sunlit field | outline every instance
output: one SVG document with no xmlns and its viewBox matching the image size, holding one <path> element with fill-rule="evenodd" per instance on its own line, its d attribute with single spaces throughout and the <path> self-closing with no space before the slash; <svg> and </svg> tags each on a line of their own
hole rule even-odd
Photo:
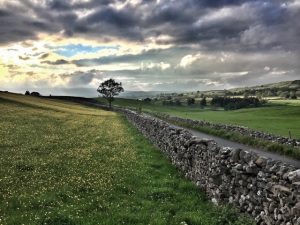
<svg viewBox="0 0 300 225">
<path fill-rule="evenodd" d="M 163 155 L 145 139 L 119 114 L 64 102 L 4 93 L 0 93 L 0 225 L 59 225 L 134 224 L 173 225 L 188 224 L 214 225 L 239 224 L 252 224 L 248 219 L 225 206 L 216 208 L 191 182 L 185 180 Z"/>
<path fill-rule="evenodd" d="M 114 104 L 117 105 L 136 108 L 141 107 L 143 111 L 157 112 L 161 112 L 180 117 L 214 122 L 228 124 L 233 124 L 245 126 L 258 130 L 288 137 L 290 131 L 293 138 L 297 138 L 300 139 L 300 100 L 268 100 L 267 106 L 256 108 L 248 108 L 228 111 L 220 110 L 213 110 L 208 107 L 204 109 L 200 108 L 199 104 L 192 107 L 184 106 L 162 106 L 161 104 L 147 103 L 134 100 L 122 99 L 117 99 Z"/>
<path fill-rule="evenodd" d="M 256 108 L 242 109 L 231 111 L 223 111 L 201 110 L 196 111 L 194 110 L 181 111 L 173 110 L 166 110 L 166 113 L 177 116 L 181 117 L 222 123 L 229 124 L 233 124 L 245 126 L 258 130 L 270 133 L 289 137 L 289 130 L 291 133 L 293 138 L 297 138 L 300 139 L 300 105 L 272 103 L 265 107 Z"/>
</svg>

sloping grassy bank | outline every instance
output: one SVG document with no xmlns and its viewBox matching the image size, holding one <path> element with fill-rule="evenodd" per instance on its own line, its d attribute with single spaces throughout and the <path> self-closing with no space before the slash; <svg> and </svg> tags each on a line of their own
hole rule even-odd
<svg viewBox="0 0 300 225">
<path fill-rule="evenodd" d="M 162 154 L 141 135 L 120 115 L 113 112 L 104 111 L 64 102 L 9 94 L 0 94 L 0 165 L 0 224 L 7 225 L 50 225 L 143 224 L 164 225 L 177 224 L 225 225 L 230 224 L 253 224 L 251 221 L 227 206 L 217 207 L 208 201 L 203 193 L 199 192 L 195 185 L 184 179 Z"/>
</svg>

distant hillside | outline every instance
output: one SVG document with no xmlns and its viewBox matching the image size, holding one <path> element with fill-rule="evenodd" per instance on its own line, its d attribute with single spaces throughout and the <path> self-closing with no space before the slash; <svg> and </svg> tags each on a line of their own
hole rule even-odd
<svg viewBox="0 0 300 225">
<path fill-rule="evenodd" d="M 292 81 L 286 81 L 275 83 L 268 84 L 256 86 L 251 87 L 247 87 L 230 89 L 230 91 L 238 91 L 255 90 L 267 90 L 272 89 L 283 90 L 287 91 L 287 90 L 291 91 L 291 90 L 295 91 L 299 91 L 300 89 L 300 80 L 296 80 Z"/>
<path fill-rule="evenodd" d="M 234 89 L 222 90 L 200 91 L 189 92 L 185 93 L 179 93 L 173 94 L 175 93 L 165 94 L 160 96 L 161 99 L 172 98 L 176 98 L 183 99 L 188 97 L 191 98 L 201 98 L 204 96 L 208 97 L 219 96 L 246 96 L 269 97 L 293 98 L 300 98 L 300 80 L 295 80 L 293 81 L 286 81 L 275 83 L 261 85 L 249 87 L 233 88 Z"/>
<path fill-rule="evenodd" d="M 300 97 L 300 80 L 296 80 L 292 81 L 286 81 L 275 83 L 250 87 L 238 88 L 227 90 L 231 93 L 228 94 L 237 95 L 252 95 L 266 97 L 276 97 L 291 98 L 295 98 Z"/>
</svg>

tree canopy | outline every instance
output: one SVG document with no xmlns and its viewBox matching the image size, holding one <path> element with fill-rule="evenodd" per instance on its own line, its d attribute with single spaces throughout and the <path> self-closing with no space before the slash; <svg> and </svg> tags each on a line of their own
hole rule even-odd
<svg viewBox="0 0 300 225">
<path fill-rule="evenodd" d="M 117 82 L 113 79 L 108 79 L 100 84 L 97 90 L 108 102 L 109 103 L 109 107 L 111 107 L 111 104 L 114 99 L 114 96 L 120 95 L 118 94 L 124 91 L 121 81 L 120 83 Z"/>
</svg>

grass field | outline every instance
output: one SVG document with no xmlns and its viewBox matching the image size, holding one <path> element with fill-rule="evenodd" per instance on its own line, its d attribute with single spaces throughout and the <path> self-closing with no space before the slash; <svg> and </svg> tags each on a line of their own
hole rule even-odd
<svg viewBox="0 0 300 225">
<path fill-rule="evenodd" d="M 191 107 L 183 106 L 179 107 L 171 106 L 164 106 L 157 104 L 140 102 L 135 100 L 121 99 L 116 99 L 115 105 L 135 107 L 142 107 L 143 111 L 150 111 L 161 112 L 180 117 L 221 123 L 228 124 L 235 124 L 249 127 L 251 128 L 269 133 L 280 135 L 288 137 L 290 131 L 293 138 L 297 138 L 300 139 L 300 100 L 270 100 L 266 106 L 258 108 L 250 108 L 230 111 L 205 109 L 200 109 L 200 107 Z"/>
<path fill-rule="evenodd" d="M 226 206 L 216 207 L 190 182 L 185 180 L 163 155 L 136 131 L 121 115 L 111 112 L 80 106 L 75 104 L 24 96 L 0 93 L 0 216 L 0 225 L 52 225 L 141 224 L 165 225 L 178 224 L 198 225 L 254 224 Z"/>
</svg>

